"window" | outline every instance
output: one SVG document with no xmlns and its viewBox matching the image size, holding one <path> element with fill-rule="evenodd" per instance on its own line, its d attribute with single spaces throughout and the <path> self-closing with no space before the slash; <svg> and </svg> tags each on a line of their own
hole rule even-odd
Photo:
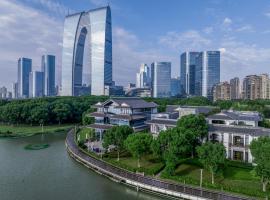
<svg viewBox="0 0 270 200">
<path fill-rule="evenodd" d="M 239 161 L 243 161 L 243 152 L 239 151 L 233 151 L 233 160 Z"/>
</svg>

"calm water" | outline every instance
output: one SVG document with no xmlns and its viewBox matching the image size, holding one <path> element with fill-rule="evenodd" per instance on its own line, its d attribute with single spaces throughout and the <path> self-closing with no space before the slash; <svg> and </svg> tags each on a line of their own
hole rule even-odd
<svg viewBox="0 0 270 200">
<path fill-rule="evenodd" d="M 101 176 L 79 164 L 69 157 L 65 149 L 64 140 L 66 135 L 57 134 L 44 136 L 43 141 L 50 144 L 49 148 L 43 150 L 33 151 L 24 149 L 24 146 L 30 143 L 38 143 L 42 140 L 41 136 L 36 136 L 28 138 L 16 139 L 0 139 L 0 200 L 50 200 L 54 199 L 73 200 L 77 199 L 84 200 L 107 200 L 126 199 L 130 200 L 137 199 L 149 199 L 158 200 L 163 199 L 154 196 L 139 192 L 139 193 L 132 189 L 123 185 L 113 182 L 104 177 Z"/>
</svg>

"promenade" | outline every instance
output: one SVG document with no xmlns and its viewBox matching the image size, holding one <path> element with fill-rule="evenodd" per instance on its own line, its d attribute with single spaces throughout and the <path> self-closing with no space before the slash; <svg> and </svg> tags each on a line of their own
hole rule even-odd
<svg viewBox="0 0 270 200">
<path fill-rule="evenodd" d="M 127 184 L 134 187 L 138 190 L 145 190 L 154 193 L 165 195 L 182 199 L 199 200 L 213 199 L 216 200 L 247 200 L 253 198 L 248 198 L 221 192 L 209 190 L 182 184 L 175 184 L 170 182 L 164 181 L 151 177 L 138 174 L 119 168 L 99 159 L 90 156 L 81 151 L 75 142 L 75 137 L 74 130 L 70 130 L 67 135 L 66 142 L 67 151 L 69 152 L 70 156 L 87 167 L 90 168 L 103 175 L 111 178 L 116 181 Z"/>
</svg>

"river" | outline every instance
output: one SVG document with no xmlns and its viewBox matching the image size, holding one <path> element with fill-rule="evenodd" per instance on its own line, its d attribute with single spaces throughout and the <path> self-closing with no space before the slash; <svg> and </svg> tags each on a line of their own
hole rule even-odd
<svg viewBox="0 0 270 200">
<path fill-rule="evenodd" d="M 161 198 L 140 192 L 137 192 L 131 188 L 114 182 L 88 169 L 70 158 L 66 151 L 64 143 L 65 139 L 65 134 L 50 134 L 43 137 L 40 135 L 26 138 L 14 139 L 0 139 L 0 199 L 3 200 L 73 200 L 122 200 L 128 199 L 129 200 L 142 199 L 161 200 Z M 37 144 L 42 142 L 50 144 L 49 148 L 41 150 L 25 150 L 24 147 L 28 144 Z"/>
</svg>

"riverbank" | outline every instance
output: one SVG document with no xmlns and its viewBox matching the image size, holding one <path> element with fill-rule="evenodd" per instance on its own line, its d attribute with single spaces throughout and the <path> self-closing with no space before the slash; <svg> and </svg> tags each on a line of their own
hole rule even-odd
<svg viewBox="0 0 270 200">
<path fill-rule="evenodd" d="M 41 134 L 61 133 L 66 132 L 74 126 L 70 124 L 66 124 L 62 125 L 57 125 L 43 126 L 39 126 L 19 125 L 0 125 L 0 138 L 15 138 L 28 137 Z"/>
<path fill-rule="evenodd" d="M 156 178 L 135 173 L 122 169 L 104 161 L 96 158 L 92 156 L 81 151 L 77 145 L 74 138 L 74 132 L 70 131 L 67 136 L 66 143 L 67 149 L 69 153 L 75 160 L 105 176 L 110 177 L 118 182 L 127 184 L 134 187 L 138 190 L 143 189 L 154 193 L 166 195 L 174 197 L 193 200 L 214 199 L 224 200 L 228 199 L 241 200 L 247 200 L 253 198 L 248 198 L 227 193 L 211 190 L 209 190 L 193 186 L 183 184 L 179 184 L 173 183 L 169 181 L 164 181 Z"/>
</svg>

